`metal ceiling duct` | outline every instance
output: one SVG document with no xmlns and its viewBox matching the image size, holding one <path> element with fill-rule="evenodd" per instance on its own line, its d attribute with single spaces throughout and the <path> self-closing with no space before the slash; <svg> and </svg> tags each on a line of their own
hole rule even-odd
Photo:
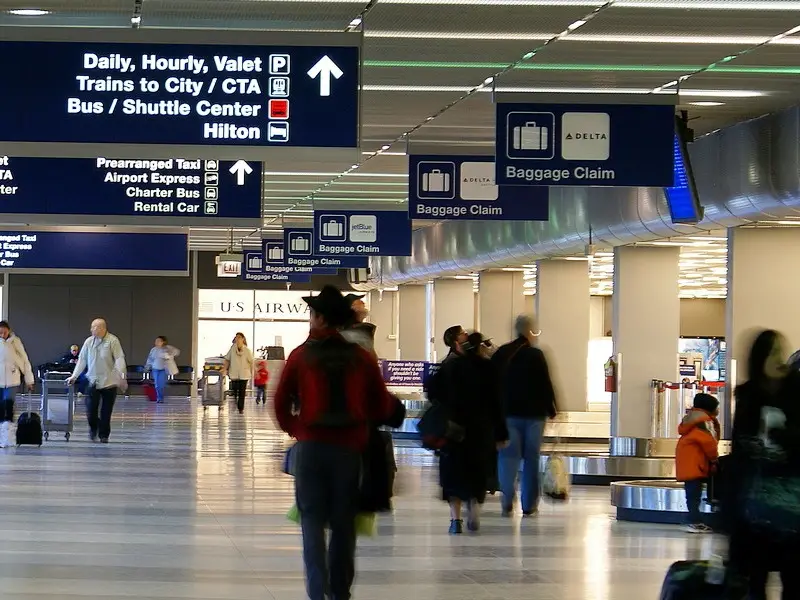
<svg viewBox="0 0 800 600">
<path fill-rule="evenodd" d="M 542 258 L 580 253 L 589 242 L 590 225 L 593 243 L 603 246 L 616 246 L 742 225 L 755 221 L 800 216 L 800 106 L 736 125 L 703 137 L 689 147 L 699 194 L 705 209 L 705 220 L 696 227 L 672 224 L 663 190 L 655 188 L 550 188 L 550 218 L 548 222 L 474 221 L 448 221 L 413 232 L 413 256 L 372 258 L 370 281 L 357 286 L 361 291 L 496 268 L 521 266 Z"/>
</svg>

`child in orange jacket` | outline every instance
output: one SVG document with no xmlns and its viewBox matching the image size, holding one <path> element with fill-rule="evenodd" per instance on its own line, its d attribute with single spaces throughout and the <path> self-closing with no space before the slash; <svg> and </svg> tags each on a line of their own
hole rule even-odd
<svg viewBox="0 0 800 600">
<path fill-rule="evenodd" d="M 718 446 L 721 430 L 717 417 L 719 409 L 719 401 L 709 394 L 699 393 L 694 398 L 693 407 L 688 413 L 679 427 L 680 438 L 676 450 L 676 468 L 677 480 L 684 482 L 686 498 L 690 521 L 687 531 L 694 533 L 707 533 L 712 530 L 701 521 L 700 504 L 704 485 L 712 473 L 718 458 Z"/>
<path fill-rule="evenodd" d="M 266 359 L 260 358 L 255 361 L 255 370 L 253 383 L 256 390 L 256 404 L 262 402 L 266 405 L 266 389 L 269 378 Z"/>
</svg>

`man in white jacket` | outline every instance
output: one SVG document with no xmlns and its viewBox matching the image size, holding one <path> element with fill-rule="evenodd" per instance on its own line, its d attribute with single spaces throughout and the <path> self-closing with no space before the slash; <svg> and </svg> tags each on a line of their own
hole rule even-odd
<svg viewBox="0 0 800 600">
<path fill-rule="evenodd" d="M 32 391 L 34 384 L 34 378 L 30 362 L 21 340 L 12 331 L 8 322 L 0 320 L 0 444 L 0 449 L 9 446 L 9 429 L 14 417 L 14 407 L 16 390 L 21 385 L 21 377 L 24 376 L 27 388 Z"/>
<path fill-rule="evenodd" d="M 106 321 L 102 319 L 95 319 L 91 325 L 91 335 L 83 344 L 71 378 L 68 382 L 71 386 L 87 368 L 86 376 L 89 382 L 88 398 L 86 404 L 88 421 L 90 429 L 90 440 L 95 441 L 99 436 L 101 443 L 108 443 L 111 429 L 111 418 L 118 390 L 127 390 L 125 357 L 119 339 L 108 331 Z"/>
</svg>

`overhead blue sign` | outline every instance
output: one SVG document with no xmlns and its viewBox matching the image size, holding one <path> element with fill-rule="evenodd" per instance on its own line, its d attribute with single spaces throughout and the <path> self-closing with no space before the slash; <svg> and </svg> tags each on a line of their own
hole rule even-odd
<svg viewBox="0 0 800 600">
<path fill-rule="evenodd" d="M 428 156 L 414 155 L 409 158 L 409 214 L 412 219 L 499 220 L 530 220 L 547 221 L 549 214 L 549 191 L 547 187 L 495 186 L 495 165 L 493 156 Z"/>
<path fill-rule="evenodd" d="M 0 231 L 0 270 L 55 270 L 97 272 L 110 271 L 160 272 L 188 273 L 188 235 L 180 233 L 59 232 L 55 231 Z"/>
<path fill-rule="evenodd" d="M 665 195 L 670 212 L 671 220 L 675 223 L 696 223 L 703 219 L 703 212 L 698 197 L 692 169 L 689 159 L 688 150 L 680 137 L 676 134 L 674 144 L 674 167 L 673 186 L 665 188 Z"/>
<path fill-rule="evenodd" d="M 496 111 L 496 184 L 501 185 L 563 186 L 621 186 L 666 187 L 673 184 L 673 138 L 675 131 L 674 107 L 670 105 L 555 105 L 498 103 Z"/>
<path fill-rule="evenodd" d="M 272 264 L 268 264 L 265 258 L 264 250 L 260 251 L 252 251 L 244 253 L 244 263 L 242 267 L 242 278 L 246 281 L 271 282 L 296 283 L 309 283 L 313 274 L 310 272 L 296 272 L 293 268 Z M 274 261 L 276 249 L 271 247 L 272 256 Z"/>
<path fill-rule="evenodd" d="M 261 220 L 261 162 L 174 159 L 160 160 L 134 160 L 99 158 L 94 159 L 22 158 L 0 156 L 0 213 L 43 215 L 82 215 L 147 217 L 154 221 L 161 217 L 180 217 L 184 219 L 242 219 Z"/>
<path fill-rule="evenodd" d="M 411 256 L 411 222 L 406 211 L 345 211 L 316 209 L 314 213 L 314 242 L 313 253 L 318 256 Z"/>
<path fill-rule="evenodd" d="M 317 256 L 313 255 L 314 237 L 314 230 L 310 228 L 284 228 L 284 260 L 287 265 L 298 266 L 304 266 L 313 268 L 315 274 L 319 274 L 321 269 L 331 269 L 335 272 L 339 269 L 355 269 L 368 267 L 368 257 L 362 256 Z"/>
<path fill-rule="evenodd" d="M 0 142 L 40 142 L 189 145 L 194 146 L 283 146 L 357 148 L 358 140 L 359 47 L 355 46 L 294 46 L 103 42 L 82 41 L 2 41 L 0 47 L 3 63 L 3 92 L 0 96 L 0 114 L 7 116 L 0 131 Z M 142 42 L 154 38 L 154 32 L 136 32 Z M 81 34 L 84 39 L 98 38 L 98 32 L 90 30 Z M 204 31 L 197 39 L 207 41 L 212 34 Z"/>
<path fill-rule="evenodd" d="M 243 279 L 251 281 L 270 281 L 296 283 L 309 283 L 313 275 L 335 275 L 339 272 L 337 268 L 320 267 L 304 264 L 294 264 L 288 263 L 283 240 L 272 240 L 264 239 L 262 243 L 262 252 L 246 252 L 242 273 Z"/>
</svg>

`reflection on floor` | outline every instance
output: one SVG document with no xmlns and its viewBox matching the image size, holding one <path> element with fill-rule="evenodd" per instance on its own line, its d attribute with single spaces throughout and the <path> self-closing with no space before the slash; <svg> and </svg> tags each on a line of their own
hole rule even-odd
<svg viewBox="0 0 800 600">
<path fill-rule="evenodd" d="M 292 480 L 280 473 L 281 452 L 288 442 L 273 426 L 266 407 L 249 404 L 244 415 L 231 411 L 203 410 L 177 399 L 162 407 L 133 399 L 119 402 L 110 445 L 91 444 L 86 438 L 82 418 L 70 443 L 57 436 L 43 447 L 0 450 L 0 597 L 4 600 L 82 599 L 87 598 L 289 600 L 304 598 L 298 529 L 284 518 L 293 494 Z M 673 560 L 710 555 L 720 542 L 712 537 L 692 537 L 672 527 L 616 523 L 611 517 L 607 489 L 576 489 L 573 501 L 563 506 L 544 505 L 541 516 L 532 520 L 501 520 L 496 499 L 488 504 L 481 535 L 447 536 L 448 512 L 436 499 L 435 472 L 429 455 L 408 445 L 398 449 L 403 489 L 393 517 L 382 518 L 379 537 L 360 541 L 356 600 L 523 599 L 583 600 L 656 599 L 665 570 Z"/>
</svg>

